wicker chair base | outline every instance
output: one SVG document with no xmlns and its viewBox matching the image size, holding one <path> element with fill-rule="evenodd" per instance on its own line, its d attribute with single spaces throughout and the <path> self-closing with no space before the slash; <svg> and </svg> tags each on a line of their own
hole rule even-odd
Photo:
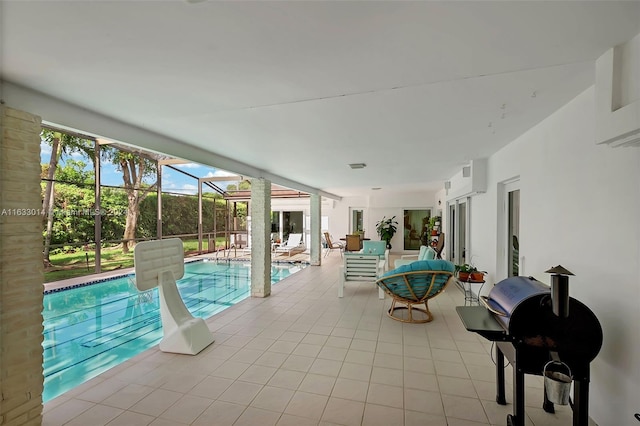
<svg viewBox="0 0 640 426">
<path fill-rule="evenodd" d="M 393 319 L 405 323 L 425 323 L 433 321 L 433 316 L 429 311 L 427 303 L 424 303 L 425 309 L 414 307 L 414 303 L 409 303 L 405 306 L 400 306 L 396 307 L 396 300 L 394 299 L 390 308 L 387 313 L 388 316 Z M 408 318 L 404 318 L 393 314 L 398 310 L 408 310 Z M 423 319 L 418 319 L 413 317 L 413 311 L 418 311 L 427 316 Z M 406 301 L 402 300 L 401 303 L 406 303 Z"/>
</svg>

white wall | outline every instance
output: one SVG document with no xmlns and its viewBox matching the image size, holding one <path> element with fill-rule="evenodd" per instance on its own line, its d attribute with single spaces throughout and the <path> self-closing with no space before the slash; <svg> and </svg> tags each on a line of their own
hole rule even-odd
<svg viewBox="0 0 640 426">
<path fill-rule="evenodd" d="M 363 208 L 365 211 L 365 222 L 367 219 L 366 211 L 368 208 L 369 202 L 368 197 L 364 196 L 359 197 L 345 197 L 340 201 L 332 201 L 331 207 L 327 207 L 323 202 L 322 209 L 322 216 L 329 216 L 329 233 L 336 239 L 343 237 L 350 232 L 350 212 L 349 208 L 352 207 Z M 364 225 L 366 234 L 370 236 L 372 231 L 367 222 Z"/>
<path fill-rule="evenodd" d="M 335 208 L 327 209 L 323 206 L 322 215 L 329 215 L 330 231 L 334 238 L 342 237 L 349 232 L 350 208 L 364 208 L 364 222 L 365 236 L 377 241 L 379 237 L 376 232 L 376 223 L 384 217 L 389 218 L 395 216 L 398 223 L 398 230 L 391 242 L 392 248 L 391 253 L 403 253 L 403 215 L 405 209 L 424 209 L 431 208 L 434 212 L 442 208 L 437 203 L 436 193 L 432 191 L 387 192 L 383 189 L 370 194 L 357 197 L 347 197 L 335 202 Z"/>
<path fill-rule="evenodd" d="M 525 273 L 549 284 L 549 276 L 543 272 L 559 263 L 577 275 L 570 278 L 570 295 L 588 305 L 600 320 L 604 334 L 603 348 L 591 366 L 590 415 L 600 426 L 637 425 L 632 415 L 640 410 L 640 261 L 640 148 L 613 148 L 595 145 L 594 110 L 594 88 L 590 88 L 554 114 L 491 157 L 488 164 L 488 192 L 473 197 L 471 224 L 472 254 L 477 256 L 477 263 L 495 275 L 497 262 L 498 183 L 520 175 L 521 203 L 520 252 L 525 258 Z"/>
</svg>

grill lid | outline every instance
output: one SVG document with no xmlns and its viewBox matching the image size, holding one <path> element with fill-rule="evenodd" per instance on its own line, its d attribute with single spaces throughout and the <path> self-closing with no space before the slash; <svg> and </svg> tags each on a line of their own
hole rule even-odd
<svg viewBox="0 0 640 426">
<path fill-rule="evenodd" d="M 536 296 L 550 292 L 550 287 L 538 281 L 532 277 L 514 276 L 501 281 L 492 288 L 486 301 L 487 305 L 493 310 L 503 314 L 495 316 L 507 331 L 508 330 L 510 318 L 513 313 L 523 301 Z"/>
</svg>

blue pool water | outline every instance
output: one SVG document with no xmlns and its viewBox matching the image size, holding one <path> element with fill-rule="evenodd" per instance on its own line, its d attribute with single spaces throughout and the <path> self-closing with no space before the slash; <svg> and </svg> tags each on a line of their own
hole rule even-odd
<svg viewBox="0 0 640 426">
<path fill-rule="evenodd" d="M 43 398 L 45 402 L 67 391 L 155 345 L 162 339 L 162 333 L 157 289 L 139 293 L 133 281 L 133 274 L 85 286 L 44 294 L 44 373 L 45 377 Z M 250 293 L 250 268 L 247 262 L 227 262 L 223 263 L 199 261 L 186 264 L 184 278 L 178 281 L 178 288 L 186 306 L 194 316 L 207 318 L 248 297 Z M 273 264 L 271 274 L 273 284 L 304 268 L 306 264 Z"/>
</svg>

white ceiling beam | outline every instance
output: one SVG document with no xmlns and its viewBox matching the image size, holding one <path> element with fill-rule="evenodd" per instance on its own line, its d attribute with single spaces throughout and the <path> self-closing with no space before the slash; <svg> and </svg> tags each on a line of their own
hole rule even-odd
<svg viewBox="0 0 640 426">
<path fill-rule="evenodd" d="M 189 144 L 188 142 L 168 137 L 150 130 L 109 117 L 39 92 L 5 81 L 0 81 L 3 102 L 10 107 L 26 111 L 41 116 L 44 123 L 61 128 L 83 133 L 97 138 L 108 139 L 125 144 L 138 146 L 148 150 L 229 171 L 256 178 L 263 178 L 279 185 L 340 201 L 341 197 L 283 177 L 242 162 Z"/>
</svg>

